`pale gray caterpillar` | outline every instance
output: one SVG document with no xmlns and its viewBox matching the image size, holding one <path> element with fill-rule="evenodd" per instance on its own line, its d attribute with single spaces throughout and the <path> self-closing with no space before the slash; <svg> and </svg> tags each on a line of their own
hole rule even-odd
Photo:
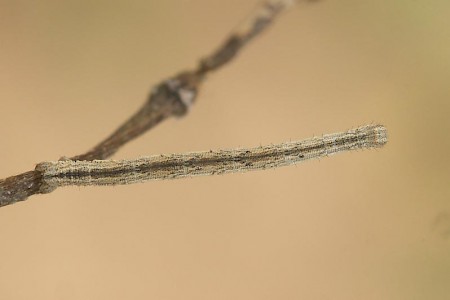
<svg viewBox="0 0 450 300">
<path fill-rule="evenodd" d="M 53 162 L 44 162 L 37 165 L 36 170 L 41 171 L 44 182 L 51 188 L 73 185 L 81 186 L 96 185 L 110 185 L 129 184 L 153 180 L 174 179 L 186 177 L 210 175 L 274 168 L 298 163 L 305 160 L 329 156 L 340 152 L 361 149 L 382 147 L 387 141 L 387 132 L 385 127 L 381 125 L 367 125 L 344 132 L 329 134 L 300 141 L 263 146 L 253 148 L 211 151 L 149 156 L 131 160 L 106 160 L 80 161 L 64 160 Z"/>
</svg>

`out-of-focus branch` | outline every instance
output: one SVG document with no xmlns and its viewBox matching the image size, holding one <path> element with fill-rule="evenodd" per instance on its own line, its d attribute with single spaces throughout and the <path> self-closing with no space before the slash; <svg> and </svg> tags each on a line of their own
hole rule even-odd
<svg viewBox="0 0 450 300">
<path fill-rule="evenodd" d="M 256 9 L 254 14 L 241 26 L 237 28 L 215 52 L 204 58 L 194 70 L 182 72 L 159 84 L 154 88 L 145 104 L 132 116 L 106 139 L 86 153 L 69 158 L 62 158 L 77 161 L 103 160 L 114 154 L 120 147 L 144 133 L 166 119 L 173 116 L 179 117 L 186 114 L 196 99 L 201 84 L 205 79 L 207 74 L 218 69 L 229 62 L 254 38 L 266 30 L 282 12 L 301 2 L 310 2 L 311 0 L 298 1 L 292 0 L 272 0 L 260 4 Z M 0 207 L 25 200 L 31 195 L 49 193 L 54 189 L 45 184 L 42 178 L 42 173 L 37 169 L 0 180 Z"/>
</svg>

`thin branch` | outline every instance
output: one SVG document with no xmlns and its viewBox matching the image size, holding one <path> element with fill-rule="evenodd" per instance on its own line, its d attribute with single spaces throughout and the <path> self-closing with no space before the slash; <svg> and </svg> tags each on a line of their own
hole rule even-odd
<svg viewBox="0 0 450 300">
<path fill-rule="evenodd" d="M 179 117 L 186 114 L 196 98 L 200 85 L 209 73 L 228 63 L 254 38 L 266 30 L 282 12 L 301 2 L 313 2 L 309 0 L 299 1 L 291 0 L 271 0 L 258 6 L 253 16 L 233 33 L 217 51 L 203 59 L 195 70 L 183 72 L 165 81 L 155 87 L 144 105 L 129 119 L 105 140 L 86 153 L 69 158 L 63 158 L 64 160 L 83 161 L 101 160 L 110 157 L 123 145 L 139 136 L 169 117 L 175 116 Z M 38 169 L 0 180 L 0 207 L 25 200 L 31 195 L 48 193 L 54 190 L 53 186 L 49 185 L 44 181 L 42 171 Z"/>
</svg>

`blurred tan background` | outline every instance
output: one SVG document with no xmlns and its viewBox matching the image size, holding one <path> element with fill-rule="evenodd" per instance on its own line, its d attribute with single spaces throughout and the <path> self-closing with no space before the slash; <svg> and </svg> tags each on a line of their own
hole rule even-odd
<svg viewBox="0 0 450 300">
<path fill-rule="evenodd" d="M 248 146 L 294 140 L 375 122 L 387 125 L 391 139 L 384 149 L 343 154 L 330 158 L 271 171 L 103 188 L 60 188 L 52 194 L 32 197 L 28 201 L 0 209 L 0 299 L 450 299 L 450 120 L 450 3 L 446 0 L 340 0 L 328 0 L 291 11 L 246 49 L 236 61 L 209 77 L 191 113 L 183 119 L 167 121 L 121 150 L 114 158 L 132 158 L 143 155 Z M 83 153 L 105 137 L 142 104 L 153 84 L 193 65 L 203 56 L 216 49 L 233 27 L 251 11 L 257 0 L 65 1 L 0 1 L 0 178 L 31 170 L 37 162 Z"/>
</svg>

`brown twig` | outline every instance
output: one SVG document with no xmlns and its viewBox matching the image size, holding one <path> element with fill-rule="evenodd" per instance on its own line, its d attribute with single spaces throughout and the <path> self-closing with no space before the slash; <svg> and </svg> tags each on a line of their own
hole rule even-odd
<svg viewBox="0 0 450 300">
<path fill-rule="evenodd" d="M 207 74 L 218 69 L 230 61 L 255 37 L 259 35 L 285 10 L 297 2 L 293 0 L 272 0 L 264 3 L 258 7 L 255 15 L 250 18 L 248 23 L 235 31 L 216 52 L 202 60 L 196 70 L 183 72 L 157 85 L 152 91 L 146 103 L 129 119 L 105 140 L 86 153 L 69 158 L 62 158 L 76 161 L 81 160 L 91 161 L 105 159 L 111 156 L 122 146 L 171 116 L 179 117 L 185 115 L 195 100 L 200 86 Z M 55 190 L 44 182 L 41 171 L 35 170 L 0 180 L 0 207 L 26 200 L 30 195 L 48 193 Z"/>
</svg>

